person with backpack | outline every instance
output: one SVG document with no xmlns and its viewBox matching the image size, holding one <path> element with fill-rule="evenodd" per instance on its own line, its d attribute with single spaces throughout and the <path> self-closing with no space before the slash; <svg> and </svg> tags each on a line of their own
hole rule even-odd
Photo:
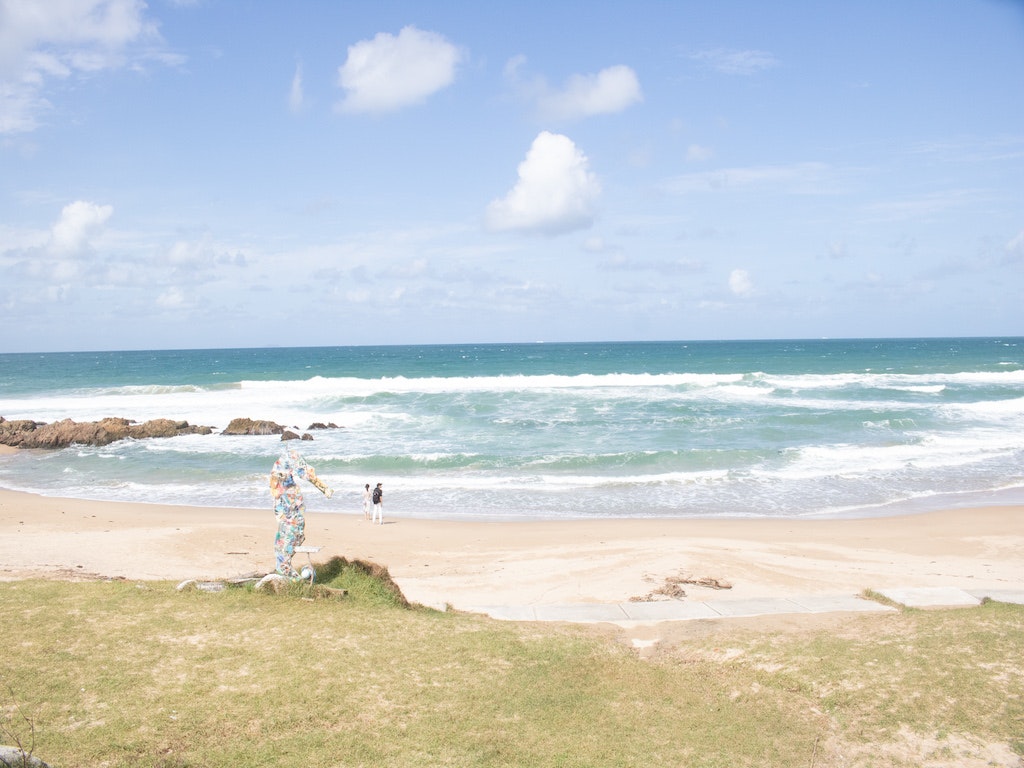
<svg viewBox="0 0 1024 768">
<path fill-rule="evenodd" d="M 383 526 L 383 496 L 382 483 L 378 482 L 373 491 L 372 497 L 373 505 L 373 516 L 371 522 L 377 522 L 379 516 L 379 524 Z"/>
</svg>

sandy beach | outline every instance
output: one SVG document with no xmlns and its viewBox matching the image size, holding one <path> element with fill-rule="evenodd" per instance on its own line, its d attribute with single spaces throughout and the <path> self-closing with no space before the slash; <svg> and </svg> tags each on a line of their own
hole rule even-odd
<svg viewBox="0 0 1024 768">
<path fill-rule="evenodd" d="M 323 547 L 314 561 L 336 556 L 373 561 L 386 566 L 409 600 L 431 606 L 526 605 L 623 601 L 649 595 L 671 579 L 712 579 L 732 586 L 728 591 L 684 583 L 688 599 L 858 593 L 867 588 L 949 586 L 975 590 L 1019 588 L 1024 581 L 1024 506 L 952 510 L 897 517 L 822 520 L 790 519 L 672 519 L 545 522 L 447 522 L 389 517 L 383 526 L 364 521 L 361 511 L 307 514 L 307 544 Z M 0 579 L 120 577 L 143 580 L 217 579 L 273 569 L 273 511 L 170 506 L 141 503 L 114 503 L 53 498 L 0 490 Z"/>
</svg>

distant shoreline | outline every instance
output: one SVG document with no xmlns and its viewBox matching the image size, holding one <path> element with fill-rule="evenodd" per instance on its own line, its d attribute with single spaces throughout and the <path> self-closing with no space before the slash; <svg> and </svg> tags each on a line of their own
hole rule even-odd
<svg viewBox="0 0 1024 768">
<path fill-rule="evenodd" d="M 761 343 L 856 342 L 881 342 L 1009 340 L 1024 341 L 1024 335 L 1011 333 L 962 336 L 937 335 L 933 336 L 869 336 L 865 337 L 849 336 L 719 338 L 688 339 L 572 340 L 472 341 L 444 341 L 413 344 L 397 343 L 366 343 L 362 344 L 294 346 L 270 344 L 249 346 L 140 348 L 118 349 L 79 349 L 0 351 L 0 355 L 94 354 L 164 352 L 169 353 L 290 349 L 294 350 L 355 349 L 426 347 L 491 347 L 495 346 L 568 345 L 693 344 Z"/>
</svg>

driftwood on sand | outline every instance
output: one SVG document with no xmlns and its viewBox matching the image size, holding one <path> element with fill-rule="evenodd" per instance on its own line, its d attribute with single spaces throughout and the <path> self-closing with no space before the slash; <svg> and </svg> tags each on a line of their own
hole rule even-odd
<svg viewBox="0 0 1024 768">
<path fill-rule="evenodd" d="M 691 585 L 718 590 L 723 589 L 732 589 L 732 584 L 721 579 L 710 577 L 701 577 L 697 578 L 682 576 L 670 576 L 665 578 L 664 583 L 644 596 L 635 596 L 630 598 L 630 602 L 651 602 L 661 600 L 683 599 L 687 596 L 682 584 Z"/>
</svg>

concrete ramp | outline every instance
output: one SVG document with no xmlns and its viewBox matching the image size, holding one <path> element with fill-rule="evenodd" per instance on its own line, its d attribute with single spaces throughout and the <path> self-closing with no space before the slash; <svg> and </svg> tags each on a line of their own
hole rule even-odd
<svg viewBox="0 0 1024 768">
<path fill-rule="evenodd" d="M 879 593 L 889 599 L 908 607 L 919 608 L 952 607 L 968 607 L 980 604 L 980 599 L 961 589 L 949 587 L 925 587 L 923 588 L 888 589 L 879 590 Z"/>
</svg>

